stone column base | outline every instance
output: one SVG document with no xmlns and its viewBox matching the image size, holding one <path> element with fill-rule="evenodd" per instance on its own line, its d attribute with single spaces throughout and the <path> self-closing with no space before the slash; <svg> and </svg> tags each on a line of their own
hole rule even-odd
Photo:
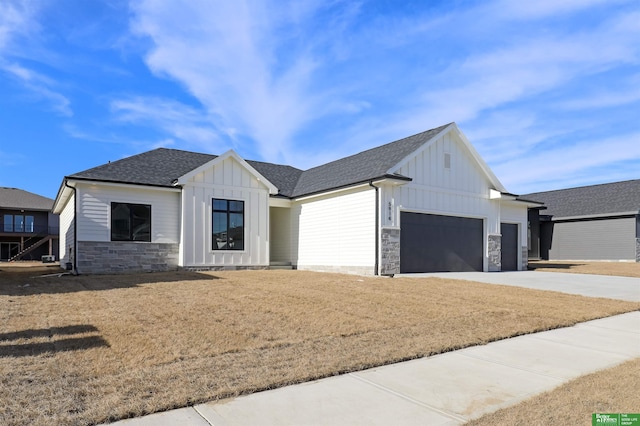
<svg viewBox="0 0 640 426">
<path fill-rule="evenodd" d="M 392 275 L 400 273 L 400 230 L 398 229 L 383 228 L 381 231 L 381 248 L 380 271 L 380 275 Z"/>
<path fill-rule="evenodd" d="M 488 272 L 496 272 L 501 271 L 501 235 L 497 234 L 492 234 L 488 236 Z"/>
</svg>

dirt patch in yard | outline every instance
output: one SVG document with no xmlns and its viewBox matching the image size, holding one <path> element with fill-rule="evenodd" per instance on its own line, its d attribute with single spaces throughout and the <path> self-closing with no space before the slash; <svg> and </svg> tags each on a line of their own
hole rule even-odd
<svg viewBox="0 0 640 426">
<path fill-rule="evenodd" d="M 551 272 L 577 273 L 584 274 L 607 275 L 615 276 L 634 277 L 640 278 L 640 263 L 630 262 L 578 262 L 550 261 L 533 261 L 529 263 L 529 269 L 533 269 L 538 271 Z"/>
<path fill-rule="evenodd" d="M 572 325 L 579 322 L 640 309 L 640 303 L 595 299 L 559 293 L 436 278 L 400 278 L 392 279 L 294 271 L 256 271 L 201 273 L 178 272 L 107 276 L 70 276 L 38 278 L 34 275 L 60 272 L 53 267 L 15 268 L 0 267 L 0 424 L 91 424 L 136 416 L 449 351 L 517 335 Z"/>
<path fill-rule="evenodd" d="M 515 425 L 521 424 L 532 425 L 592 425 L 592 413 L 638 413 L 640 409 L 640 374 L 640 357 L 615 367 L 578 378 L 551 391 L 541 394 L 513 407 L 503 409 L 491 414 L 486 415 L 477 420 L 469 422 L 467 426 Z"/>
</svg>

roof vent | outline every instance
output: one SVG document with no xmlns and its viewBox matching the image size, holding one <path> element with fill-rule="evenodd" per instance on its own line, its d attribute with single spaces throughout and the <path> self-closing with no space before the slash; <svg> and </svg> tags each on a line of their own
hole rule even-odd
<svg viewBox="0 0 640 426">
<path fill-rule="evenodd" d="M 445 169 L 450 169 L 451 167 L 451 154 L 449 153 L 444 153 L 444 165 Z"/>
</svg>

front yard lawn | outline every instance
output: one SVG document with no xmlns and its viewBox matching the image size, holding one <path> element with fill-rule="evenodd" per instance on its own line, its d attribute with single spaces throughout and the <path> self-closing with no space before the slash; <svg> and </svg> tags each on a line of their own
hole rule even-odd
<svg viewBox="0 0 640 426">
<path fill-rule="evenodd" d="M 179 272 L 127 275 L 32 278 L 38 273 L 57 272 L 56 267 L 15 268 L 0 263 L 0 425 L 87 424 L 105 422 L 150 413 L 449 351 L 508 337 L 570 325 L 587 320 L 640 309 L 640 303 L 598 299 L 551 292 L 444 279 L 392 279 L 294 271 L 257 271 L 198 273 Z"/>
<path fill-rule="evenodd" d="M 592 413 L 638 413 L 640 405 L 640 377 L 638 373 L 640 369 L 640 357 L 614 367 L 596 372 L 573 380 L 555 389 L 533 397 L 517 405 L 499 410 L 467 423 L 466 426 L 516 425 L 520 424 L 535 425 L 592 425 Z"/>
</svg>

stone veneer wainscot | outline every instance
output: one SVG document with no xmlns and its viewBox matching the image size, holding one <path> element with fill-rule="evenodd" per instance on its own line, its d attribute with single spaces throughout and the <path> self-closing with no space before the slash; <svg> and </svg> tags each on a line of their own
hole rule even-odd
<svg viewBox="0 0 640 426">
<path fill-rule="evenodd" d="M 178 269 L 179 244 L 169 243 L 123 242 L 88 242 L 78 241 L 77 272 L 83 274 L 101 274 L 147 272 L 156 272 L 174 270 Z"/>
</svg>

